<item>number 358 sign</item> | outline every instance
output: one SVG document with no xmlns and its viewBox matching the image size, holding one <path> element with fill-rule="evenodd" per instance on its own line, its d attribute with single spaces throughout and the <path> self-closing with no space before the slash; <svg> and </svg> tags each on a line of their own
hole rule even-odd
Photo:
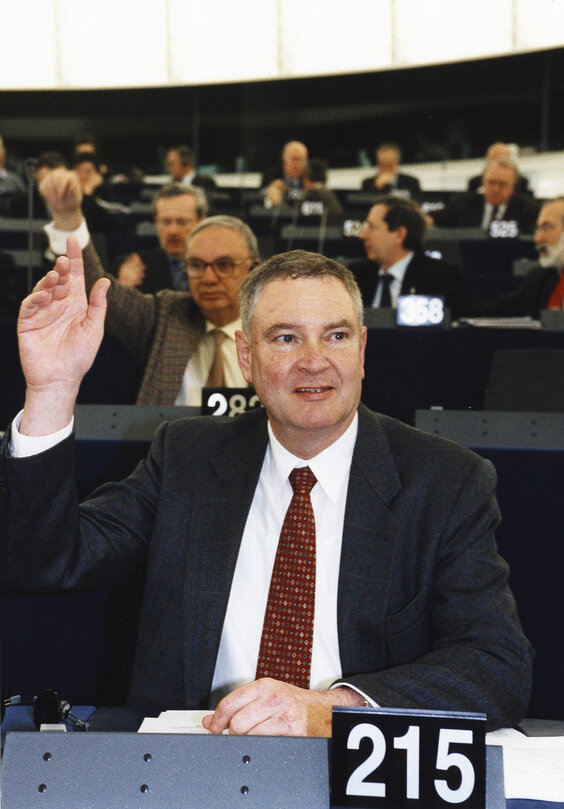
<svg viewBox="0 0 564 809">
<path fill-rule="evenodd" d="M 334 708 L 333 713 L 333 729 L 330 776 L 331 807 L 347 809 L 418 809 L 445 809 L 450 806 L 465 809 L 484 809 L 486 766 L 485 739 L 485 714 L 403 710 Z"/>
</svg>

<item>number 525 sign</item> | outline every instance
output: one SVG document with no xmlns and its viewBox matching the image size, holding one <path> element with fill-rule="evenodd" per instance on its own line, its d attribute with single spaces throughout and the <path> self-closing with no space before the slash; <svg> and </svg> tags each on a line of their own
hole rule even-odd
<svg viewBox="0 0 564 809">
<path fill-rule="evenodd" d="M 461 809 L 484 809 L 486 768 L 485 737 L 485 714 L 403 710 L 334 708 L 330 774 L 331 807 L 347 809 L 368 809 L 372 807 L 382 809 L 444 809 L 455 806 Z"/>
</svg>

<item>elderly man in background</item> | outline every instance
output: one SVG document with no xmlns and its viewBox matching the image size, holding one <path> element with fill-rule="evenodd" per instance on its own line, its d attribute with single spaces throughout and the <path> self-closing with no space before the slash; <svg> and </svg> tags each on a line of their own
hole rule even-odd
<svg viewBox="0 0 564 809">
<path fill-rule="evenodd" d="M 538 262 L 539 266 L 531 269 L 517 289 L 489 301 L 482 305 L 482 313 L 487 316 L 505 316 L 509 317 L 528 316 L 538 319 L 542 310 L 549 309 L 564 310 L 564 197 L 545 202 L 539 213 L 534 238 L 539 257 Z"/>
<path fill-rule="evenodd" d="M 285 201 L 291 201 L 292 195 L 303 190 L 303 179 L 308 159 L 308 149 L 304 144 L 298 141 L 290 141 L 284 145 L 281 155 L 281 160 L 278 166 L 264 171 L 261 180 L 261 186 L 265 191 L 265 206 L 279 206 Z"/>
<path fill-rule="evenodd" d="M 431 224 L 440 227 L 455 227 L 478 228 L 489 231 L 493 221 L 515 222 L 519 233 L 530 234 L 534 231 L 539 204 L 529 196 L 517 193 L 516 186 L 518 175 L 517 167 L 511 160 L 504 158 L 496 158 L 489 161 L 483 175 L 482 192 L 470 191 L 454 195 L 444 208 L 433 212 L 429 219 Z"/>
<path fill-rule="evenodd" d="M 114 276 L 106 275 L 91 240 L 81 209 L 81 191 L 75 174 L 58 168 L 47 176 L 41 188 L 55 219 L 46 228 L 53 252 L 60 255 L 66 251 L 66 237 L 70 234 L 75 236 L 83 252 L 86 286 L 89 291 L 100 278 L 110 278 L 106 331 L 125 347 L 145 368 L 137 400 L 137 404 L 183 405 L 200 406 L 201 388 L 207 385 L 245 388 L 246 383 L 236 359 L 235 332 L 240 327 L 239 304 L 239 288 L 244 277 L 259 260 L 256 238 L 248 226 L 240 220 L 229 216 L 211 217 L 200 222 L 188 236 L 186 258 L 189 291 L 162 290 L 154 295 L 145 295 L 135 288 L 122 285 Z"/>
<path fill-rule="evenodd" d="M 486 165 L 491 160 L 499 158 L 508 159 L 512 161 L 517 165 L 518 151 L 517 145 L 498 141 L 491 144 L 486 151 Z M 471 177 L 468 182 L 468 191 L 478 191 L 482 189 L 483 177 L 483 171 L 481 174 Z M 519 173 L 515 189 L 517 193 L 532 193 L 528 186 L 528 179 Z"/>
</svg>

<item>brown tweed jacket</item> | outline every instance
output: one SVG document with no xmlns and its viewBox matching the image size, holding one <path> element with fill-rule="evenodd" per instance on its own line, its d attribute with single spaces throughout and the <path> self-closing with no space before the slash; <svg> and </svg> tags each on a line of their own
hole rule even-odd
<svg viewBox="0 0 564 809">
<path fill-rule="evenodd" d="M 205 320 L 188 292 L 161 290 L 155 295 L 146 295 L 133 288 L 122 286 L 112 275 L 105 273 L 91 241 L 83 251 L 86 285 L 88 293 L 98 278 L 105 276 L 110 278 L 112 284 L 108 294 L 108 308 L 106 318 L 106 331 L 137 359 L 145 365 L 145 369 L 136 404 L 173 405 L 178 394 L 188 360 L 205 330 Z"/>
</svg>

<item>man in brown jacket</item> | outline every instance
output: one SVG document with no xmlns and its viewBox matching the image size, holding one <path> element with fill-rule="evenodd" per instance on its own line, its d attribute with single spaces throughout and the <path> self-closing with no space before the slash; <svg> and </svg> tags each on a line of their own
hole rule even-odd
<svg viewBox="0 0 564 809">
<path fill-rule="evenodd" d="M 205 219 L 190 234 L 187 243 L 188 292 L 162 290 L 154 295 L 144 295 L 136 289 L 123 286 L 111 276 L 105 329 L 146 367 L 137 398 L 137 404 L 178 405 L 200 406 L 201 389 L 207 382 L 216 351 L 220 352 L 223 369 L 223 384 L 228 387 L 246 387 L 236 358 L 235 331 L 241 328 L 239 316 L 239 288 L 243 279 L 259 260 L 257 240 L 249 227 L 236 217 L 218 216 Z M 74 174 L 60 168 L 49 175 L 40 188 L 53 213 L 54 220 L 46 229 L 55 254 L 64 254 L 66 237 L 71 233 L 77 236 L 84 255 L 86 285 L 88 292 L 97 279 L 106 275 L 91 240 L 80 209 L 81 191 Z M 218 348 L 217 331 L 222 334 Z"/>
</svg>

